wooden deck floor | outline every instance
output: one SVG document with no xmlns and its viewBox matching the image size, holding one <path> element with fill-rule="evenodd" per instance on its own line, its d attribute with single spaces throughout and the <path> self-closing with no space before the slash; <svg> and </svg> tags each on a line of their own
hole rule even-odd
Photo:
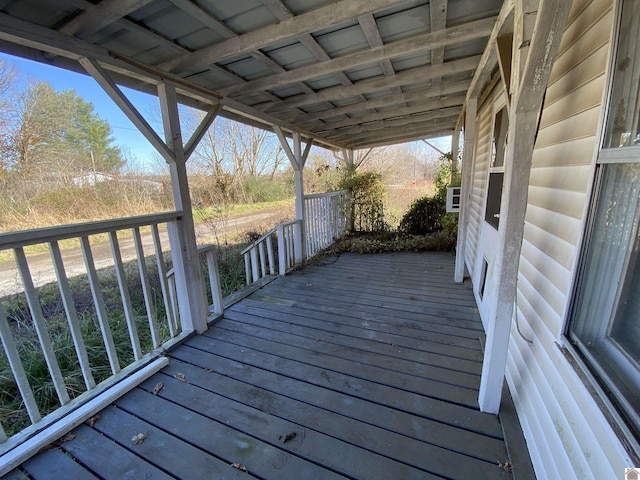
<svg viewBox="0 0 640 480">
<path fill-rule="evenodd" d="M 193 337 L 171 352 L 169 366 L 101 412 L 95 424 L 79 426 L 73 439 L 34 457 L 8 476 L 38 479 L 85 478 L 135 479 L 166 478 L 214 479 L 223 478 L 300 479 L 358 478 L 363 479 L 489 479 L 512 478 L 512 472 L 499 466 L 509 461 L 499 418 L 479 412 L 476 405 L 482 357 L 481 346 L 482 329 L 469 285 L 453 284 L 453 258 L 447 254 L 346 255 L 277 280 L 228 309 L 224 317 L 203 335 Z M 144 442 L 134 446 L 132 435 L 146 433 Z M 152 393 L 158 382 L 165 386 L 156 396 Z M 230 466 L 235 463 L 245 466 L 247 473 Z"/>
</svg>

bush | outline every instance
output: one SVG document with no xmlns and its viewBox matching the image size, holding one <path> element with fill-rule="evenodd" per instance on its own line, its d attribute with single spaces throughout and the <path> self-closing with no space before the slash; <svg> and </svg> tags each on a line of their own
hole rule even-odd
<svg viewBox="0 0 640 480">
<path fill-rule="evenodd" d="M 443 225 L 442 220 L 445 213 L 445 205 L 441 200 L 428 197 L 422 197 L 414 202 L 407 213 L 403 217 L 399 224 L 398 231 L 400 235 L 423 235 L 438 232 L 443 230 Z"/>
<path fill-rule="evenodd" d="M 383 231 L 387 229 L 384 220 L 384 210 L 383 205 L 386 192 L 381 173 L 367 172 L 360 173 L 353 171 L 346 174 L 344 178 L 340 181 L 339 188 L 350 191 L 351 197 L 351 216 L 350 221 L 352 229 L 358 231 L 373 231 L 371 232 Z"/>
<path fill-rule="evenodd" d="M 249 177 L 244 181 L 245 199 L 248 203 L 270 202 L 287 199 L 295 195 L 295 182 L 293 176 L 277 175 L 273 177 L 265 176 L 253 176 Z"/>
</svg>

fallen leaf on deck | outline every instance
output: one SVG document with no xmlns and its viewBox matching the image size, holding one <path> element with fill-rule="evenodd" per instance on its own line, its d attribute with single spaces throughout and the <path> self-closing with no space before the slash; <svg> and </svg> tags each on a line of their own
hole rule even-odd
<svg viewBox="0 0 640 480">
<path fill-rule="evenodd" d="M 100 417 L 99 415 L 95 415 L 87 420 L 87 421 L 84 423 L 90 427 L 93 427 L 98 420 L 100 419 Z"/>
<path fill-rule="evenodd" d="M 138 434 L 133 436 L 131 440 L 134 445 L 138 445 L 142 443 L 143 443 L 146 438 L 146 433 L 140 433 Z"/>
<path fill-rule="evenodd" d="M 44 451 L 50 449 L 55 448 L 61 445 L 74 439 L 76 436 L 74 433 L 70 432 L 65 435 L 57 440 L 41 448 L 40 451 Z"/>
<path fill-rule="evenodd" d="M 153 394 L 156 395 L 163 389 L 163 383 L 160 382 L 156 384 L 153 390 Z"/>
<path fill-rule="evenodd" d="M 180 381 L 185 383 L 189 383 L 188 382 L 184 373 L 176 373 L 173 377 Z"/>
<path fill-rule="evenodd" d="M 284 437 L 283 443 L 286 443 L 296 438 L 297 434 L 296 432 L 291 432 Z"/>
<path fill-rule="evenodd" d="M 248 472 L 247 468 L 243 465 L 239 463 L 235 463 L 231 464 L 232 467 L 244 472 Z"/>
</svg>

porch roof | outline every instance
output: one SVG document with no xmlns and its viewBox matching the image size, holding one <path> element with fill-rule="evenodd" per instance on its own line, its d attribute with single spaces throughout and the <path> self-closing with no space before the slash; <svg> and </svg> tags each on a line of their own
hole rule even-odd
<svg viewBox="0 0 640 480">
<path fill-rule="evenodd" d="M 169 365 L 51 448 L 35 456 L 7 476 L 18 479 L 24 471 L 32 478 L 206 478 L 245 478 L 246 474 L 230 466 L 235 463 L 247 468 L 250 478 L 445 478 L 532 478 L 530 462 L 507 396 L 499 417 L 479 412 L 476 402 L 481 369 L 483 332 L 470 287 L 453 282 L 453 259 L 449 253 L 430 252 L 375 255 L 348 254 L 278 279 L 225 311 L 225 316 L 205 334 L 193 337 L 169 353 Z M 147 436 L 137 444 L 131 439 L 140 432 Z"/>
<path fill-rule="evenodd" d="M 222 115 L 266 128 L 276 125 L 331 147 L 354 149 L 451 134 L 458 120 L 465 96 L 500 11 L 502 0 L 231 0 L 6 0 L 0 1 L 0 50 L 67 69 L 84 71 L 78 60 L 85 57 L 96 60 L 119 84 L 156 94 L 156 84 L 168 79 L 176 83 L 183 102 L 206 110 L 219 102 Z"/>
</svg>

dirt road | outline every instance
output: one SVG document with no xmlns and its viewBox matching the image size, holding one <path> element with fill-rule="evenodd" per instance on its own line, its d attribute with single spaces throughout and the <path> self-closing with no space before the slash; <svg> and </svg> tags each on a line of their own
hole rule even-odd
<svg viewBox="0 0 640 480">
<path fill-rule="evenodd" d="M 196 225 L 196 236 L 198 244 L 235 241 L 247 232 L 252 231 L 264 232 L 281 222 L 293 218 L 292 207 L 268 209 L 258 212 L 231 217 L 218 221 L 211 221 Z M 36 287 L 57 281 L 49 253 L 28 256 L 28 261 L 33 281 Z M 23 291 L 22 282 L 14 261 L 0 263 L 0 297 L 17 293 Z M 77 247 L 61 251 L 68 278 L 86 273 L 81 249 Z M 110 244 L 105 242 L 92 245 L 92 251 L 97 270 L 113 265 Z M 119 238 L 121 255 L 124 262 L 136 259 L 135 247 L 131 236 Z M 146 256 L 154 253 L 152 236 L 143 234 L 143 247 Z M 166 232 L 161 232 L 161 243 L 164 251 L 168 250 L 169 244 Z"/>
</svg>

